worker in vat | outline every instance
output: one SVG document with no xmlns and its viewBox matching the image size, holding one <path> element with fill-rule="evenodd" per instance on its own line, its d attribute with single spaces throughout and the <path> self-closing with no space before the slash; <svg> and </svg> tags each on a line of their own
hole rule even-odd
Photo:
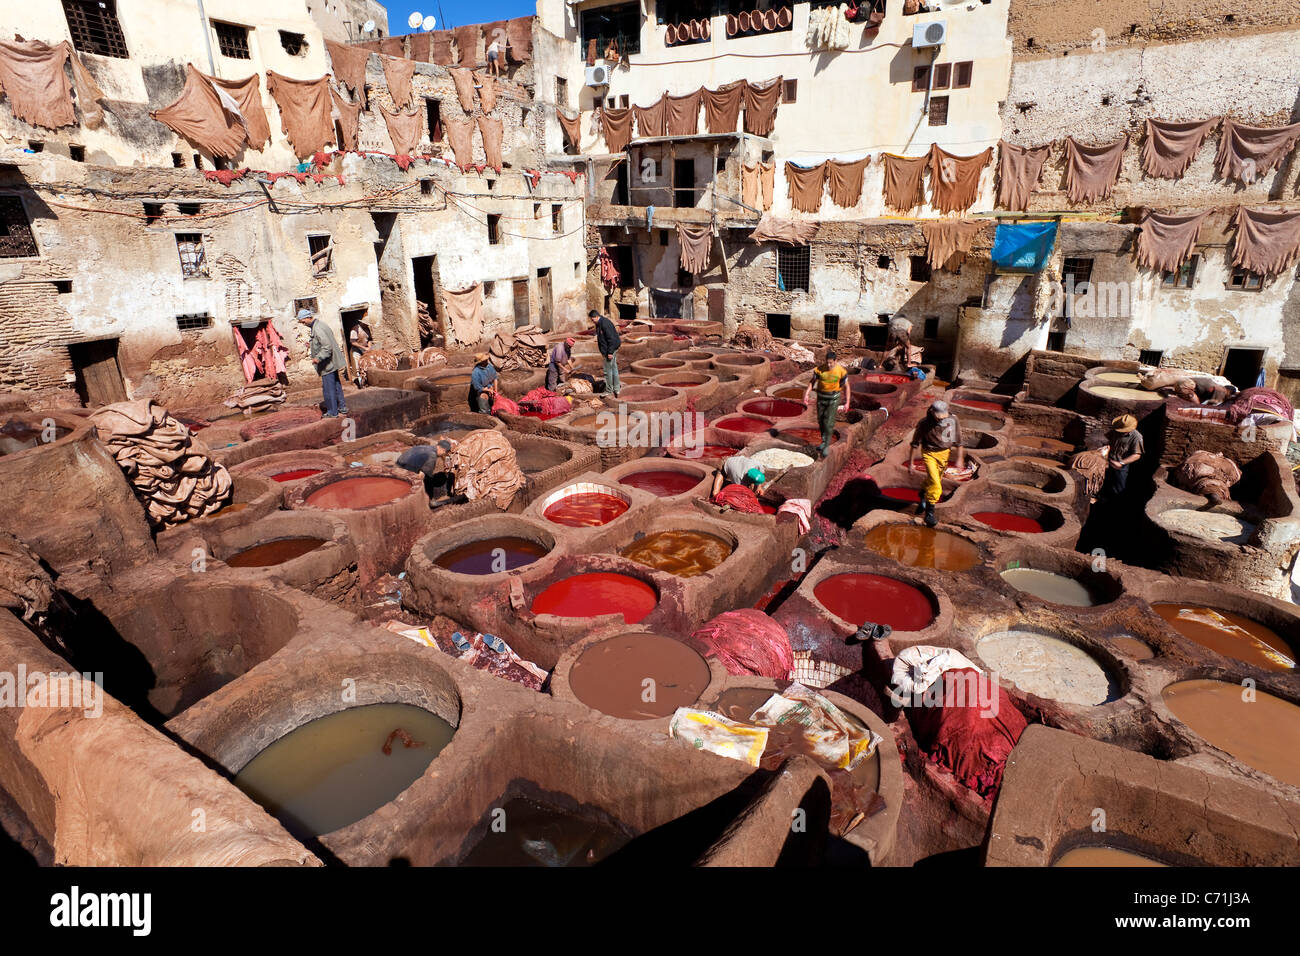
<svg viewBox="0 0 1300 956">
<path fill-rule="evenodd" d="M 914 467 L 917 453 L 920 449 L 926 475 L 922 488 L 922 499 L 918 506 L 919 518 L 927 527 L 935 527 L 938 522 L 934 507 L 942 495 L 942 476 L 948 464 L 952 448 L 957 448 L 956 468 L 960 471 L 965 468 L 965 454 L 959 421 L 952 415 L 947 401 L 936 400 L 930 406 L 925 417 L 917 425 L 912 438 L 908 463 L 909 473 Z"/>
<path fill-rule="evenodd" d="M 572 350 L 576 340 L 572 337 L 566 337 L 563 342 L 557 343 L 551 350 L 548 357 L 545 388 L 550 391 L 556 391 L 559 385 L 566 380 L 573 370 L 573 359 Z"/>
<path fill-rule="evenodd" d="M 762 465 L 755 459 L 737 454 L 725 459 L 720 469 L 716 471 L 710 494 L 710 498 L 716 498 L 721 490 L 728 485 L 741 485 L 747 487 L 757 495 L 765 488 L 768 482 Z"/>
<path fill-rule="evenodd" d="M 1111 501 L 1123 497 L 1126 491 L 1130 466 L 1140 460 L 1145 451 L 1143 435 L 1138 431 L 1137 419 L 1130 413 L 1113 418 L 1109 438 L 1108 466 L 1101 490 L 1097 497 L 1097 501 Z"/>
<path fill-rule="evenodd" d="M 322 381 L 322 390 L 325 409 L 324 418 L 335 418 L 348 412 L 339 374 L 346 368 L 346 359 L 332 332 L 326 324 L 318 321 L 314 310 L 305 306 L 298 311 L 296 319 L 310 330 L 309 355 Z"/>
<path fill-rule="evenodd" d="M 803 398 L 805 405 L 811 404 L 814 393 L 817 400 L 817 417 L 822 439 L 817 455 L 824 459 L 834 436 L 834 428 L 837 411 L 847 412 L 850 406 L 850 389 L 847 382 L 848 371 L 837 360 L 837 353 L 829 349 L 822 362 L 814 368 L 812 376 Z"/>
<path fill-rule="evenodd" d="M 469 393 L 470 410 L 490 415 L 496 394 L 497 370 L 490 360 L 490 355 L 484 351 L 474 355 L 475 364 L 471 374 Z"/>
<path fill-rule="evenodd" d="M 622 391 L 617 362 L 617 353 L 621 345 L 621 338 L 613 322 L 594 309 L 589 311 L 589 318 L 593 324 L 596 335 L 598 348 L 603 360 L 606 392 L 617 398 Z"/>
</svg>

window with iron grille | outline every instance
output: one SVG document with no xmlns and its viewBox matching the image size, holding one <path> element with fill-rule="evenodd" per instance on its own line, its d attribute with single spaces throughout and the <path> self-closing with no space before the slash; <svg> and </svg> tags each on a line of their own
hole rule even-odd
<svg viewBox="0 0 1300 956">
<path fill-rule="evenodd" d="M 827 314 L 823 319 L 823 328 L 824 338 L 833 340 L 838 338 L 839 330 L 839 316 Z"/>
<path fill-rule="evenodd" d="M 63 0 L 63 8 L 74 46 L 80 52 L 118 58 L 128 58 L 129 54 L 117 16 L 115 0 Z"/>
<path fill-rule="evenodd" d="M 176 322 L 178 330 L 182 332 L 202 330 L 211 327 L 213 321 L 210 314 L 185 314 L 176 316 Z"/>
<path fill-rule="evenodd" d="M 782 102 L 788 104 L 796 102 L 797 96 L 797 79 L 788 79 L 783 82 L 782 97 Z"/>
<path fill-rule="evenodd" d="M 16 196 L 0 196 L 0 258 L 12 258 L 37 256 L 38 252 L 27 216 L 20 198 Z"/>
<path fill-rule="evenodd" d="M 1262 276 L 1239 267 L 1233 269 L 1228 285 L 1230 289 L 1249 291 L 1259 291 L 1262 287 Z"/>
<path fill-rule="evenodd" d="M 933 71 L 933 77 L 931 85 L 931 89 L 936 90 L 948 90 L 951 84 L 952 68 L 952 64 L 948 63 L 942 64 L 935 64 Z"/>
<path fill-rule="evenodd" d="M 582 11 L 579 15 L 581 41 L 579 51 L 585 63 L 591 43 L 595 42 L 596 58 L 603 58 L 607 47 L 613 42 L 623 58 L 640 51 L 641 12 L 639 3 L 628 3 Z"/>
<path fill-rule="evenodd" d="M 777 247 L 777 287 L 788 292 L 797 290 L 808 291 L 809 287 L 810 259 L 810 247 L 805 245 L 790 248 Z"/>
<path fill-rule="evenodd" d="M 1072 285 L 1075 292 L 1079 291 L 1081 286 L 1090 284 L 1094 260 L 1090 258 L 1065 257 L 1062 269 L 1062 281 L 1068 290 Z"/>
<path fill-rule="evenodd" d="M 948 124 L 949 96 L 935 96 L 930 99 L 928 115 L 928 126 L 943 126 Z"/>
<path fill-rule="evenodd" d="M 931 66 L 927 65 L 915 66 L 913 69 L 912 92 L 923 92 L 929 88 L 929 82 Z"/>
<path fill-rule="evenodd" d="M 971 84 L 973 69 L 973 61 L 962 61 L 954 64 L 952 87 L 955 89 L 969 88 Z"/>
<path fill-rule="evenodd" d="M 251 59 L 248 37 L 249 30 L 245 26 L 217 21 L 212 21 L 217 37 L 221 55 L 229 58 L 244 59 Z"/>
<path fill-rule="evenodd" d="M 1167 287 L 1189 289 L 1193 287 L 1200 256 L 1196 254 L 1189 257 L 1186 261 L 1182 263 L 1176 271 L 1163 273 L 1163 285 Z"/>
<path fill-rule="evenodd" d="M 553 233 L 560 233 L 562 225 L 562 204 L 552 204 L 551 209 L 551 220 Z"/>
<path fill-rule="evenodd" d="M 208 277 L 208 266 L 204 250 L 202 235 L 197 233 L 179 233 L 175 236 L 183 277 Z"/>
<path fill-rule="evenodd" d="M 1156 367 L 1160 366 L 1163 356 L 1163 350 L 1153 350 L 1145 349 L 1140 351 L 1138 360 L 1141 364 Z"/>
<path fill-rule="evenodd" d="M 306 56 L 308 45 L 303 34 L 280 30 L 279 35 L 281 45 L 285 52 L 292 56 Z"/>
<path fill-rule="evenodd" d="M 330 234 L 308 235 L 310 259 L 312 270 L 314 276 L 321 276 L 332 272 L 332 258 L 333 244 Z"/>
</svg>

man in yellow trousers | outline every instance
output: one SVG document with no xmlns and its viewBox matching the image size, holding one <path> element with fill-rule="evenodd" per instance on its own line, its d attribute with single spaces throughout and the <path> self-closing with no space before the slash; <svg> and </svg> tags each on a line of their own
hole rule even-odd
<svg viewBox="0 0 1300 956">
<path fill-rule="evenodd" d="M 933 528 L 938 522 L 934 507 L 941 497 L 942 489 L 941 477 L 948 464 L 951 449 L 957 448 L 956 468 L 960 470 L 965 466 L 965 455 L 959 423 L 951 413 L 947 401 L 937 400 L 931 404 L 925 417 L 918 423 L 912 439 L 909 458 L 909 471 L 913 469 L 918 447 L 921 451 L 926 474 L 919 510 L 925 525 Z"/>
</svg>

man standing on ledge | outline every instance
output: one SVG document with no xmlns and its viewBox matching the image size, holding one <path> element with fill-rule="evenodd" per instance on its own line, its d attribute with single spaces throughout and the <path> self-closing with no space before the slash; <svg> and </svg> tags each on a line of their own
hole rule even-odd
<svg viewBox="0 0 1300 956">
<path fill-rule="evenodd" d="M 1109 441 L 1108 466 L 1101 490 L 1097 497 L 1099 501 L 1108 501 L 1124 497 L 1126 490 L 1130 465 L 1138 461 L 1145 452 L 1143 436 L 1137 430 L 1138 424 L 1135 416 L 1127 414 L 1113 418 Z"/>
<path fill-rule="evenodd" d="M 847 370 L 836 361 L 837 355 L 833 350 L 827 352 L 823 362 L 813 370 L 812 377 L 804 395 L 804 405 L 809 404 L 815 391 L 817 399 L 817 415 L 822 439 L 818 455 L 824 459 L 833 440 L 836 411 L 848 411 L 850 404 L 850 390 L 846 384 Z"/>
<path fill-rule="evenodd" d="M 617 361 L 617 353 L 621 345 L 621 339 L 615 325 L 608 319 L 595 310 L 591 310 L 588 315 L 595 327 L 598 349 L 603 358 L 606 392 L 617 398 L 621 390 Z"/>
<path fill-rule="evenodd" d="M 346 366 L 346 360 L 331 331 L 325 323 L 318 321 L 314 311 L 308 308 L 301 308 L 297 314 L 297 320 L 310 328 L 309 354 L 322 380 L 322 389 L 325 408 L 325 418 L 335 418 L 348 412 L 339 374 Z"/>
<path fill-rule="evenodd" d="M 497 376 L 497 371 L 487 352 L 481 352 L 474 355 L 475 365 L 471 374 L 469 397 L 470 410 L 484 414 L 491 414 L 496 392 L 495 383 Z"/>
<path fill-rule="evenodd" d="M 922 458 L 927 476 L 922 488 L 921 515 L 926 526 L 935 527 L 938 522 L 934 505 L 939 501 L 942 491 L 941 479 L 948 462 L 951 449 L 957 447 L 956 467 L 960 470 L 965 466 L 965 453 L 959 424 L 955 416 L 951 415 L 947 401 L 937 400 L 931 404 L 926 416 L 917 424 L 911 443 L 908 466 L 910 472 L 913 468 L 918 447 L 922 452 Z"/>
</svg>

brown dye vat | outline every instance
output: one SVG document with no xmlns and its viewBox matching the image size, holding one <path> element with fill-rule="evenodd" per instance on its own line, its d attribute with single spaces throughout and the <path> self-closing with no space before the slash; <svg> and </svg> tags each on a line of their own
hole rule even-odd
<svg viewBox="0 0 1300 956">
<path fill-rule="evenodd" d="M 1126 636 L 1120 636 L 1107 639 L 1108 643 L 1118 651 L 1136 660 L 1147 660 L 1155 657 L 1154 652 L 1149 645 L 1135 638 Z"/>
<path fill-rule="evenodd" d="M 485 834 L 456 865 L 463 867 L 582 867 L 594 865 L 615 852 L 632 838 L 617 827 L 524 798 L 513 798 L 499 807 L 509 827 L 494 829 L 495 810 L 487 818 Z"/>
<path fill-rule="evenodd" d="M 1021 435 L 1014 438 L 1013 443 L 1020 446 L 1036 448 L 1050 452 L 1071 452 L 1076 448 L 1073 444 L 1045 436 Z"/>
<path fill-rule="evenodd" d="M 1195 679 L 1168 685 L 1162 692 L 1162 698 L 1174 716 L 1211 744 L 1251 766 L 1293 786 L 1300 786 L 1300 706 L 1258 690 L 1253 690 L 1248 697 L 1242 685 L 1206 679 Z"/>
<path fill-rule="evenodd" d="M 229 567 L 244 568 L 266 567 L 280 565 L 318 549 L 326 543 L 324 539 L 308 537 L 275 540 L 253 546 L 230 556 L 224 561 Z"/>
<path fill-rule="evenodd" d="M 364 476 L 344 479 L 327 485 L 306 497 L 306 504 L 312 507 L 331 510 L 338 509 L 356 510 L 373 507 L 393 501 L 409 493 L 413 487 L 407 480 L 378 476 Z"/>
<path fill-rule="evenodd" d="M 1217 653 L 1272 671 L 1285 671 L 1295 669 L 1295 653 L 1285 640 L 1268 627 L 1233 612 L 1208 608 L 1200 605 L 1173 603 L 1157 603 L 1150 606 L 1181 635 Z"/>
<path fill-rule="evenodd" d="M 237 513 L 249 507 L 250 502 L 234 502 L 223 507 L 210 516 L 213 517 Z"/>
<path fill-rule="evenodd" d="M 864 544 L 870 550 L 908 566 L 948 571 L 966 571 L 982 564 L 980 549 L 970 541 L 948 532 L 916 525 L 882 524 L 871 528 L 865 536 Z"/>
<path fill-rule="evenodd" d="M 520 443 L 516 448 L 516 461 L 522 471 L 526 474 L 535 474 L 540 473 L 568 462 L 572 455 L 563 447 L 526 443 Z"/>
<path fill-rule="evenodd" d="M 434 386 L 439 386 L 468 385 L 471 380 L 471 374 L 458 374 L 436 378 L 431 381 Z"/>
<path fill-rule="evenodd" d="M 706 688 L 711 676 L 708 664 L 698 652 L 681 641 L 654 634 L 628 634 L 596 643 L 582 652 L 571 667 L 568 677 L 570 689 L 577 698 L 589 707 L 614 717 L 636 720 L 654 719 L 669 716 L 678 708 L 694 704 Z M 653 681 L 653 694 L 647 694 L 646 679 Z"/>
<path fill-rule="evenodd" d="M 723 692 L 712 709 L 723 716 L 742 723 L 752 723 L 750 718 L 758 710 L 777 692 L 757 688 L 735 687 Z M 759 764 L 766 769 L 773 769 L 788 756 L 798 753 L 812 757 L 811 750 L 800 736 L 784 732 L 782 727 L 771 727 L 769 732 L 768 742 Z M 862 759 L 849 774 L 854 785 L 870 792 L 877 792 L 879 788 L 880 771 L 879 750 L 868 758 Z M 850 715 L 845 714 L 846 718 L 861 728 L 860 723 Z"/>
<path fill-rule="evenodd" d="M 693 577 L 713 570 L 730 556 L 733 547 L 726 541 L 714 535 L 696 531 L 662 531 L 648 535 L 626 547 L 620 552 L 622 556 L 648 567 L 681 577 Z"/>
<path fill-rule="evenodd" d="M 1138 854 L 1118 848 L 1106 846 L 1078 847 L 1068 851 L 1052 864 L 1053 867 L 1100 867 L 1104 868 L 1121 867 L 1167 867 L 1168 865 Z"/>
<path fill-rule="evenodd" d="M 802 401 L 806 391 L 804 388 L 786 388 L 778 390 L 773 393 L 773 397 L 794 400 Z"/>
<path fill-rule="evenodd" d="M 547 554 L 547 549 L 542 545 L 528 539 L 513 537 L 499 537 L 466 543 L 441 554 L 433 561 L 436 565 L 454 573 L 476 575 L 481 575 L 504 572 L 531 564 Z"/>
<path fill-rule="evenodd" d="M 0 426 L 0 456 L 30 449 L 47 442 L 43 436 L 44 428 L 38 424 L 31 424 L 15 421 L 11 421 Z M 54 435 L 49 441 L 57 441 L 71 433 L 71 428 L 56 425 L 52 430 Z"/>
<path fill-rule="evenodd" d="M 1063 470 L 1067 469 L 1068 465 L 1056 460 L 1032 456 L 1017 455 L 1007 459 L 1011 461 L 1021 461 L 1033 463 L 1052 468 Z"/>
</svg>

